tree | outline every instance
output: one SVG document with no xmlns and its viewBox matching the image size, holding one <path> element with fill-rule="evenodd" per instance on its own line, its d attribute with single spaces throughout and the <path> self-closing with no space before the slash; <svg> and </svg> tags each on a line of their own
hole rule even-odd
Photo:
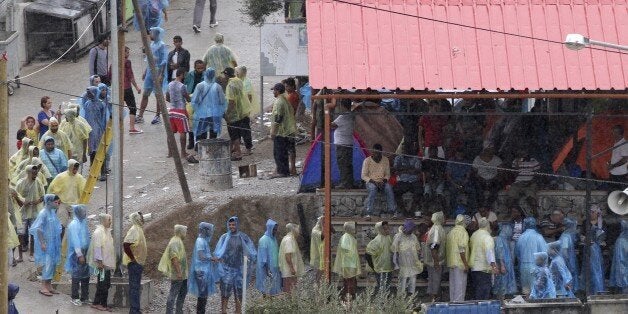
<svg viewBox="0 0 628 314">
<path fill-rule="evenodd" d="M 249 17 L 249 24 L 253 26 L 261 26 L 265 23 L 265 19 L 270 15 L 278 11 L 283 8 L 283 0 L 243 0 L 243 7 L 239 11 Z"/>
</svg>

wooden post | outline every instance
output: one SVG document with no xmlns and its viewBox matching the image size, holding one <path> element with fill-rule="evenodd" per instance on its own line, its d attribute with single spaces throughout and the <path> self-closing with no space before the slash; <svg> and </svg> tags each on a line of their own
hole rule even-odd
<svg viewBox="0 0 628 314">
<path fill-rule="evenodd" d="M 185 175 L 181 159 L 174 136 L 172 132 L 162 87 L 163 72 L 160 76 L 155 65 L 155 61 L 146 35 L 147 31 L 144 22 L 139 22 L 141 38 L 150 69 L 153 75 L 152 75 L 154 87 L 154 91 L 156 96 L 158 109 L 160 107 L 165 130 L 166 128 L 167 141 L 170 152 L 173 157 L 177 174 L 182 190 L 185 202 L 188 203 L 192 202 L 192 198 L 189 189 Z M 132 0 L 135 13 L 138 21 L 144 21 L 138 2 L 138 0 Z"/>
<path fill-rule="evenodd" d="M 591 234 L 590 207 L 591 209 L 591 170 L 592 128 L 593 107 L 589 107 L 589 113 L 587 117 L 586 126 L 586 137 L 585 141 L 586 161 L 586 186 L 584 218 L 585 228 L 585 240 L 584 255 L 585 267 L 584 265 L 585 296 L 590 295 L 591 269 L 591 265 L 589 261 L 591 244 L 592 239 Z"/>
<path fill-rule="evenodd" d="M 325 167 L 324 176 L 324 195 L 325 193 L 324 202 L 324 262 L 325 276 L 328 283 L 331 279 L 331 170 L 331 120 L 330 105 L 329 103 L 325 105 L 324 127 L 324 169 Z M 335 104 L 335 99 L 332 99 L 332 103 Z"/>
<path fill-rule="evenodd" d="M 8 180 L 3 178 L 8 178 L 8 163 L 6 160 L 8 157 L 8 120 L 7 61 L 6 56 L 0 56 L 0 156 L 6 161 L 0 162 L 0 255 L 0 313 L 8 313 L 8 247 L 7 242 L 8 236 L 7 232 L 8 228 Z M 11 57 L 17 58 L 16 55 Z"/>
</svg>

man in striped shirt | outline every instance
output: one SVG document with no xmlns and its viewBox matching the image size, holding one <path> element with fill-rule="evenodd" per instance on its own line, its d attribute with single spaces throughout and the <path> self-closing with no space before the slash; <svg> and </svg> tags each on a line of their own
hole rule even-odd
<svg viewBox="0 0 628 314">
<path fill-rule="evenodd" d="M 514 200 L 518 200 L 523 196 L 530 198 L 536 198 L 537 185 L 534 180 L 535 172 L 539 171 L 540 167 L 540 163 L 535 159 L 529 156 L 529 153 L 521 150 L 518 155 L 519 157 L 514 160 L 512 164 L 513 169 L 519 170 L 518 173 L 514 183 L 513 183 L 508 191 L 508 196 Z"/>
</svg>

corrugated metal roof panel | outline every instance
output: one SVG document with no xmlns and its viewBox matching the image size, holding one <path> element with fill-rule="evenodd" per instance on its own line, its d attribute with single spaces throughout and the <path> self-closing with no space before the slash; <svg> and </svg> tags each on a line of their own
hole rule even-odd
<svg viewBox="0 0 628 314">
<path fill-rule="evenodd" d="M 591 39 L 628 45 L 628 6 L 625 0 L 307 0 L 308 49 L 310 74 L 310 82 L 314 87 L 351 88 L 438 90 L 466 89 L 479 90 L 566 90 L 625 89 L 628 85 L 628 53 L 587 49 L 572 52 L 561 44 L 568 33 L 579 33 Z"/>
</svg>

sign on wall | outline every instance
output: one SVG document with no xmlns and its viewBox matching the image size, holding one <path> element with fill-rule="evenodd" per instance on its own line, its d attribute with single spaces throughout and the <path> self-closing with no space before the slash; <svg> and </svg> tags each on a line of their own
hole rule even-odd
<svg viewBox="0 0 628 314">
<path fill-rule="evenodd" d="M 307 35 L 306 24 L 302 23 L 283 23 L 281 24 L 265 24 L 261 27 L 260 44 L 260 64 L 262 76 L 308 76 Z"/>
</svg>

